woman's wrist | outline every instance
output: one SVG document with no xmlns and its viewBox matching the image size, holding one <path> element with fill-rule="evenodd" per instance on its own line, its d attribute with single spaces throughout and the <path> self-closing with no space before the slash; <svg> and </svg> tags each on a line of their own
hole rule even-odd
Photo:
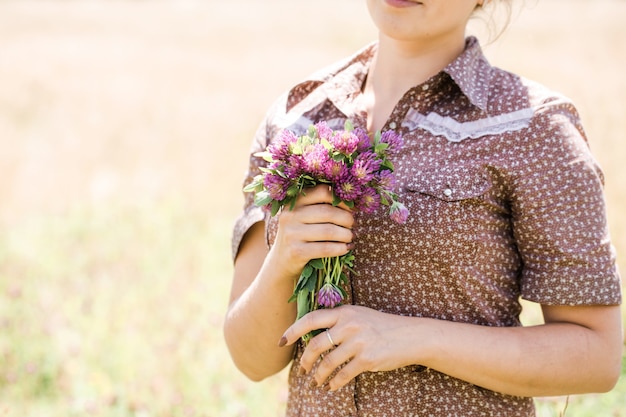
<svg viewBox="0 0 626 417">
<path fill-rule="evenodd" d="M 405 333 L 411 335 L 410 344 L 407 348 L 406 352 L 412 352 L 410 360 L 410 365 L 420 365 L 428 367 L 435 362 L 437 356 L 440 350 L 440 338 L 437 324 L 439 320 L 429 318 L 413 317 L 412 320 L 413 321 L 412 330 Z"/>
<path fill-rule="evenodd" d="M 276 280 L 275 284 L 281 286 L 287 284 L 293 289 L 294 282 L 299 276 L 304 266 L 300 266 L 295 263 L 289 261 L 289 260 L 275 245 L 270 248 L 268 255 L 265 260 L 262 270 L 271 271 L 271 279 Z"/>
</svg>

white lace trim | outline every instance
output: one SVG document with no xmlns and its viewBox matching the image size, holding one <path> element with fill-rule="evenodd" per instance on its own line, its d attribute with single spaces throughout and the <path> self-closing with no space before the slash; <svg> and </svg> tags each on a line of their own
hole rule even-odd
<svg viewBox="0 0 626 417">
<path fill-rule="evenodd" d="M 274 124 L 281 129 L 287 129 L 298 135 L 302 135 L 306 133 L 308 129 L 314 122 L 309 118 L 302 115 L 312 110 L 317 106 L 323 104 L 325 97 L 318 87 L 316 91 L 295 106 L 289 112 L 285 112 L 286 102 L 281 104 L 282 112 L 275 117 Z M 340 130 L 344 128 L 346 118 L 335 118 L 326 120 L 327 125 L 334 130 Z"/>
<path fill-rule="evenodd" d="M 421 128 L 436 136 L 442 135 L 452 142 L 459 142 L 469 138 L 474 139 L 488 135 L 494 135 L 521 130 L 528 127 L 535 112 L 534 108 L 527 108 L 470 122 L 459 122 L 448 116 L 442 116 L 436 113 L 422 114 L 413 108 L 410 108 L 406 115 L 402 125 L 410 130 Z M 325 97 L 319 88 L 288 112 L 284 111 L 286 103 L 279 107 L 284 110 L 274 118 L 275 125 L 282 129 L 289 129 L 297 135 L 304 135 L 313 121 L 302 115 L 323 103 Z M 345 119 L 337 118 L 326 121 L 331 129 L 340 129 L 344 127 Z"/>
<path fill-rule="evenodd" d="M 286 129 L 291 131 L 297 135 L 302 135 L 306 132 L 308 128 L 313 122 L 308 118 L 304 116 L 296 114 L 282 114 L 274 119 L 274 124 L 281 129 Z"/>
<path fill-rule="evenodd" d="M 436 113 L 431 113 L 424 115 L 412 108 L 407 113 L 402 125 L 410 130 L 421 128 L 426 130 L 432 134 L 445 136 L 450 142 L 458 142 L 470 138 L 474 139 L 487 135 L 492 135 L 515 131 L 528 127 L 534 113 L 533 108 L 528 108 L 500 115 L 469 122 L 459 122 L 449 117 L 440 115 Z"/>
<path fill-rule="evenodd" d="M 309 127 L 315 123 L 310 119 L 301 115 L 290 115 L 281 115 L 279 118 L 275 119 L 275 125 L 282 129 L 290 130 L 291 131 L 298 136 L 303 135 L 307 132 Z M 333 130 L 342 130 L 345 126 L 346 118 L 335 118 L 333 119 L 326 120 L 326 124 Z"/>
</svg>

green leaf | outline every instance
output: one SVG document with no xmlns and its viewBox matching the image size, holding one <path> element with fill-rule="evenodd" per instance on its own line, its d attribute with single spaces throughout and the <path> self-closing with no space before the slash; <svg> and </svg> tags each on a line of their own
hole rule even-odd
<svg viewBox="0 0 626 417">
<path fill-rule="evenodd" d="M 317 287 L 316 289 L 317 284 L 317 280 L 315 276 L 311 276 L 306 282 L 306 287 L 305 287 L 309 292 L 313 293 L 317 292 Z"/>
<path fill-rule="evenodd" d="M 291 149 L 292 153 L 295 155 L 302 155 L 303 153 L 303 146 L 301 142 L 299 141 L 295 142 L 297 143 L 292 144 Z"/>
<path fill-rule="evenodd" d="M 286 194 L 289 197 L 295 197 L 299 194 L 300 190 L 298 184 L 293 184 L 288 187 Z"/>
<path fill-rule="evenodd" d="M 385 152 L 389 145 L 386 143 L 377 143 L 374 147 L 374 152 L 377 154 L 381 154 Z"/>
<path fill-rule="evenodd" d="M 321 258 L 316 258 L 318 259 L 313 259 L 309 261 L 307 265 L 309 265 L 313 268 L 318 269 L 324 269 L 324 264 Z"/>
<path fill-rule="evenodd" d="M 344 124 L 344 130 L 350 132 L 355 129 L 354 128 L 353 123 L 348 119 L 347 118 Z"/>
<path fill-rule="evenodd" d="M 273 199 L 272 198 L 267 190 L 263 190 L 261 191 L 256 193 L 254 201 L 255 205 L 260 206 L 265 206 L 271 203 L 272 203 Z"/>
<path fill-rule="evenodd" d="M 290 211 L 294 209 L 295 207 L 296 202 L 297 198 L 295 197 L 289 199 L 289 209 Z"/>
<path fill-rule="evenodd" d="M 382 162 L 381 166 L 388 169 L 389 170 L 394 171 L 394 167 L 392 162 L 388 159 L 386 159 Z"/>
<path fill-rule="evenodd" d="M 306 264 L 301 274 L 301 277 L 303 277 L 306 279 L 307 279 L 311 276 L 313 272 L 313 268 L 310 265 Z"/>
<path fill-rule="evenodd" d="M 259 180 L 255 177 L 252 182 L 246 185 L 243 189 L 244 192 L 254 192 L 261 191 L 262 188 L 262 179 Z M 260 185 L 261 189 L 257 189 Z"/>
<path fill-rule="evenodd" d="M 297 295 L 297 319 L 301 318 L 310 311 L 309 300 L 309 296 L 310 292 L 307 290 L 302 290 Z"/>
<path fill-rule="evenodd" d="M 345 300 L 347 298 L 347 294 L 345 290 L 340 286 L 335 287 L 338 289 L 341 294 L 343 299 Z M 345 274 L 342 274 L 342 278 L 346 277 L 345 276 Z M 347 280 L 343 281 L 346 282 Z"/>
<path fill-rule="evenodd" d="M 266 161 L 272 163 L 270 162 L 275 162 L 271 155 L 271 153 L 267 151 L 262 151 L 264 152 L 259 152 L 254 154 L 255 157 L 260 157 L 264 159 Z"/>
<path fill-rule="evenodd" d="M 276 215 L 281 208 L 282 206 L 281 202 L 277 200 L 273 200 L 272 202 L 271 209 L 271 215 L 272 217 Z"/>
<path fill-rule="evenodd" d="M 314 269 L 309 266 L 308 271 L 306 265 L 302 272 L 294 289 L 294 294 L 296 294 L 302 290 L 307 287 L 307 284 L 312 274 L 313 270 Z"/>
</svg>

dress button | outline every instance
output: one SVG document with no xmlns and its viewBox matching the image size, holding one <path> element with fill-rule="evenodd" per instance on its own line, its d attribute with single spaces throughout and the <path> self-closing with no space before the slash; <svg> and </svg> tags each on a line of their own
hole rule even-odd
<svg viewBox="0 0 626 417">
<path fill-rule="evenodd" d="M 449 188 L 445 188 L 447 189 L 444 189 L 443 193 L 446 197 L 450 197 L 453 193 L 453 191 Z"/>
<path fill-rule="evenodd" d="M 390 129 L 395 129 L 397 126 L 396 122 L 391 122 L 389 125 Z"/>
</svg>

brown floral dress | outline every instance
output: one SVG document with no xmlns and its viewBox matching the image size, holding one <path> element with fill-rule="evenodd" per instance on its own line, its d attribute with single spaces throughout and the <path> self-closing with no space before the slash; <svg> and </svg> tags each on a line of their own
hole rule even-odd
<svg viewBox="0 0 626 417">
<path fill-rule="evenodd" d="M 436 76 L 406 92 L 393 111 L 384 129 L 394 129 L 402 134 L 406 145 L 395 161 L 399 196 L 411 212 L 407 224 L 397 225 L 384 214 L 357 215 L 356 274 L 351 277 L 350 302 L 384 312 L 491 326 L 519 326 L 520 298 L 551 305 L 613 305 L 621 303 L 620 281 L 606 221 L 602 174 L 591 153 L 576 110 L 569 100 L 525 79 L 489 65 L 476 39 L 469 37 L 464 52 Z M 533 399 L 503 395 L 415 364 L 395 371 L 363 373 L 335 393 L 309 387 L 310 377 L 296 375 L 302 347 L 297 349 L 289 379 L 288 416 L 396 416 L 534 416 Z M 322 71 L 294 87 L 273 106 L 254 139 L 246 181 L 250 181 L 265 161 L 251 155 L 265 148 L 279 130 L 288 128 L 302 134 L 311 123 L 324 120 L 337 129 L 349 118 L 356 127 L 365 127 L 366 119 L 361 90 L 377 45 L 373 43 L 348 59 Z M 252 195 L 247 194 L 243 213 L 236 222 L 233 239 L 233 257 L 245 232 L 256 222 L 266 220 L 268 246 L 274 240 L 277 224 L 252 203 Z"/>
</svg>

